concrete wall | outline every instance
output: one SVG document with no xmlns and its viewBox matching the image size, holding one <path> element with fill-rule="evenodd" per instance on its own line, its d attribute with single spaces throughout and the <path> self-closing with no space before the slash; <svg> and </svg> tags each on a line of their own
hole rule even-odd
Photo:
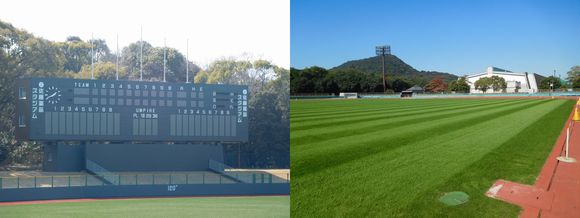
<svg viewBox="0 0 580 218">
<path fill-rule="evenodd" d="M 81 171 L 85 169 L 85 145 L 70 145 L 62 143 L 48 143 L 43 145 L 43 170 L 50 172 L 77 172 Z"/>
<path fill-rule="evenodd" d="M 171 185 L 149 185 L 127 186 L 94 186 L 72 187 L 44 188 L 0 189 L 0 202 L 39 200 L 66 199 L 93 198 L 112 198 L 161 197 L 184 196 L 205 196 L 228 195 L 285 195 L 290 193 L 290 188 L 288 183 L 283 183 L 279 184 L 225 184 Z"/>
<path fill-rule="evenodd" d="M 208 169 L 208 161 L 211 159 L 223 163 L 223 147 L 219 145 L 193 144 L 86 144 L 86 159 L 93 161 L 108 170 L 113 172 L 134 171 L 204 171 Z"/>
</svg>

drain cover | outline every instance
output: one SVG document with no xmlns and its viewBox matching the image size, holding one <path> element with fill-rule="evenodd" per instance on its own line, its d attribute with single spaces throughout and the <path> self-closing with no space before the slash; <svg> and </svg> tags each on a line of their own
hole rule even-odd
<svg viewBox="0 0 580 218">
<path fill-rule="evenodd" d="M 454 192 L 449 192 L 439 198 L 439 201 L 449 206 L 454 206 L 462 204 L 468 202 L 469 198 L 469 195 L 464 192 L 456 191 Z"/>
</svg>

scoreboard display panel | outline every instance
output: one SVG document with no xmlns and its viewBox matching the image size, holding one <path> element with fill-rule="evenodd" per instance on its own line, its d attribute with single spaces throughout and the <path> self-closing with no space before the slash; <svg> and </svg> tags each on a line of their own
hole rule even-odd
<svg viewBox="0 0 580 218">
<path fill-rule="evenodd" d="M 243 142 L 248 140 L 248 86 L 208 84 L 151 82 L 106 80 L 92 80 L 49 78 L 30 78 L 17 81 L 17 103 L 16 134 L 18 139 L 33 140 L 99 140 L 122 141 L 169 141 L 212 142 Z"/>
</svg>

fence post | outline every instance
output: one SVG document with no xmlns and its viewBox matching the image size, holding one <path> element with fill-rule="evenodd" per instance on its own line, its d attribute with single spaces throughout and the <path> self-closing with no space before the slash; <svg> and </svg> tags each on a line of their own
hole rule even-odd
<svg viewBox="0 0 580 218">
<path fill-rule="evenodd" d="M 0 178 L 0 189 L 2 189 L 2 184 L 3 186 L 2 182 L 3 178 L 1 176 Z"/>
<path fill-rule="evenodd" d="M 188 182 L 188 179 L 189 175 L 187 173 L 186 176 L 186 184 L 190 184 Z"/>
<path fill-rule="evenodd" d="M 72 177 L 68 176 L 68 187 L 72 186 L 71 185 L 71 178 Z"/>
<path fill-rule="evenodd" d="M 253 180 L 254 185 L 256 182 L 256 174 L 252 174 Z"/>
<path fill-rule="evenodd" d="M 219 184 L 222 184 L 222 177 L 223 176 L 219 175 Z"/>
<path fill-rule="evenodd" d="M 205 173 L 202 173 L 202 184 L 205 184 Z"/>
<path fill-rule="evenodd" d="M 21 177 L 17 177 L 17 188 L 20 188 L 20 184 L 19 183 L 20 179 L 19 178 Z"/>
<path fill-rule="evenodd" d="M 85 186 L 88 186 L 88 175 L 85 175 Z"/>
<path fill-rule="evenodd" d="M 121 185 L 121 176 L 119 173 L 118 178 L 118 185 Z"/>
<path fill-rule="evenodd" d="M 152 182 L 154 186 L 155 184 L 155 176 L 156 175 L 152 174 Z"/>
<path fill-rule="evenodd" d="M 269 174 L 269 182 L 271 185 L 272 181 L 272 174 Z"/>
<path fill-rule="evenodd" d="M 170 174 L 169 177 L 169 184 L 172 184 L 172 174 Z"/>
<path fill-rule="evenodd" d="M 260 174 L 261 176 L 261 182 L 263 185 L 264 181 L 264 174 Z"/>
<path fill-rule="evenodd" d="M 54 186 L 54 176 L 51 176 L 51 188 L 55 187 Z"/>
<path fill-rule="evenodd" d="M 38 187 L 37 186 L 37 183 L 36 185 L 37 181 L 37 177 L 35 175 L 34 178 L 34 188 Z"/>
<path fill-rule="evenodd" d="M 138 174 L 136 174 L 135 177 L 135 185 L 138 185 Z"/>
</svg>

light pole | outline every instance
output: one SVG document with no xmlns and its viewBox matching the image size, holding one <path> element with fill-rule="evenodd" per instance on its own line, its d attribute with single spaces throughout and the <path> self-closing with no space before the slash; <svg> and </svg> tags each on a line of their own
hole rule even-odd
<svg viewBox="0 0 580 218">
<path fill-rule="evenodd" d="M 385 55 L 392 53 L 389 45 L 384 45 L 382 46 L 376 46 L 376 54 L 377 56 L 381 56 L 382 60 L 382 68 L 383 86 L 384 90 L 383 93 L 386 93 L 386 85 L 385 66 Z"/>
</svg>

